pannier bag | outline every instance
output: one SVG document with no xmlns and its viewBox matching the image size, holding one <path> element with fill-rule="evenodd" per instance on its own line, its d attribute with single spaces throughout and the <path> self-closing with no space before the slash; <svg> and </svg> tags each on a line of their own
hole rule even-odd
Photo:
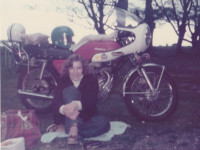
<svg viewBox="0 0 200 150">
<path fill-rule="evenodd" d="M 25 141 L 25 146 L 28 147 L 32 146 L 35 143 L 40 140 L 41 134 L 39 126 L 39 121 L 36 115 L 34 110 L 9 110 L 1 114 L 1 142 L 3 141 L 11 138 L 24 137 Z"/>
</svg>

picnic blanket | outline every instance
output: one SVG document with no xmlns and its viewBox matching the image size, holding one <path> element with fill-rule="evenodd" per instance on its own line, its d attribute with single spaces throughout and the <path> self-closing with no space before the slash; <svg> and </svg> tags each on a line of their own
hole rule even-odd
<svg viewBox="0 0 200 150">
<path fill-rule="evenodd" d="M 127 128 L 127 127 L 131 127 L 130 125 L 123 122 L 117 121 L 111 121 L 110 124 L 110 130 L 108 132 L 96 137 L 87 138 L 84 140 L 88 140 L 103 141 L 109 141 L 116 135 L 120 135 L 124 133 Z M 52 142 L 55 138 L 61 138 L 68 137 L 68 134 L 61 132 L 50 132 L 43 134 L 41 137 L 41 142 L 44 143 L 48 143 Z"/>
</svg>

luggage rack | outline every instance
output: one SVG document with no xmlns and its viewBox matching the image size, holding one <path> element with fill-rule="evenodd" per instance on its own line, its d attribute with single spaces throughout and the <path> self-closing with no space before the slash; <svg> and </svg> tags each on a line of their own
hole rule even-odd
<svg viewBox="0 0 200 150">
<path fill-rule="evenodd" d="M 25 51 L 23 47 L 23 43 L 22 42 L 18 42 L 6 40 L 2 40 L 1 42 L 0 40 L 0 46 L 2 46 L 5 50 L 5 63 L 7 67 L 8 65 L 8 60 L 9 62 L 8 58 L 9 56 L 7 55 L 11 54 L 12 60 L 17 66 L 26 66 L 27 68 L 28 73 L 30 69 L 30 66 L 38 66 L 38 62 L 37 64 L 34 58 L 30 58 L 26 51 Z"/>
</svg>

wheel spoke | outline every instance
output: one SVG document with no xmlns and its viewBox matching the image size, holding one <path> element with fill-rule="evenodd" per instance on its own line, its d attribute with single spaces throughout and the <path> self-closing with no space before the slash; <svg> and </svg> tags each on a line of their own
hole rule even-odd
<svg viewBox="0 0 200 150">
<path fill-rule="evenodd" d="M 51 74 L 46 71 L 44 73 L 43 78 L 41 81 L 39 78 L 40 73 L 40 69 L 32 69 L 29 74 L 27 74 L 23 82 L 22 90 L 40 95 L 48 96 L 52 95 L 53 89 L 55 89 L 56 83 L 56 82 L 54 78 Z M 27 98 L 24 99 L 30 104 L 28 105 L 30 105 L 37 109 L 42 109 L 42 108 L 50 106 L 52 103 L 52 101 L 50 101 L 47 99 L 43 99 L 31 97 Z"/>
<path fill-rule="evenodd" d="M 174 97 L 173 89 L 171 84 L 167 78 L 163 76 L 162 75 L 162 80 L 160 80 L 160 73 L 151 71 L 149 73 L 147 70 L 147 74 L 152 84 L 155 89 L 158 85 L 158 82 L 160 82 L 159 89 L 152 91 L 149 87 L 147 83 L 144 78 L 138 75 L 134 78 L 133 79 L 129 88 L 130 89 L 123 93 L 129 97 L 130 96 L 132 103 L 129 104 L 131 109 L 138 114 L 142 116 L 150 117 L 155 118 L 163 115 L 168 112 L 172 104 Z"/>
</svg>

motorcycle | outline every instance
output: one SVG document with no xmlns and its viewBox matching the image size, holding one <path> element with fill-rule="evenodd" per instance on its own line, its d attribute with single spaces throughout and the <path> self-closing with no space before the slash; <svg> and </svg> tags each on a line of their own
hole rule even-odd
<svg viewBox="0 0 200 150">
<path fill-rule="evenodd" d="M 76 44 L 72 45 L 67 44 L 68 50 L 61 49 L 55 46 L 59 41 L 54 42 L 53 45 L 44 46 L 44 47 L 36 45 L 24 45 L 19 42 L 9 40 L 18 49 L 18 53 L 13 53 L 12 49 L 5 41 L 0 43 L 12 52 L 16 63 L 26 68 L 21 70 L 18 82 L 18 89 L 17 91 L 24 105 L 29 108 L 34 109 L 40 113 L 46 113 L 52 110 L 54 94 L 58 81 L 61 76 L 62 65 L 69 55 L 73 54 L 73 53 L 81 55 L 88 64 L 89 67 L 98 78 L 99 88 L 99 92 L 98 97 L 99 101 L 105 101 L 113 86 L 114 79 L 118 77 L 119 70 L 125 65 L 128 60 L 133 65 L 123 79 L 122 91 L 122 95 L 128 109 L 141 119 L 153 121 L 162 120 L 170 116 L 176 108 L 178 104 L 178 90 L 175 83 L 166 70 L 165 66 L 153 63 L 146 63 L 150 58 L 149 54 L 144 51 L 149 48 L 151 41 L 151 34 L 149 26 L 141 19 L 133 14 L 126 11 L 122 10 L 123 18 L 116 20 L 125 26 L 116 26 L 112 34 L 106 35 L 92 35 L 86 36 Z M 72 41 L 71 37 L 64 40 L 66 41 Z"/>
</svg>

